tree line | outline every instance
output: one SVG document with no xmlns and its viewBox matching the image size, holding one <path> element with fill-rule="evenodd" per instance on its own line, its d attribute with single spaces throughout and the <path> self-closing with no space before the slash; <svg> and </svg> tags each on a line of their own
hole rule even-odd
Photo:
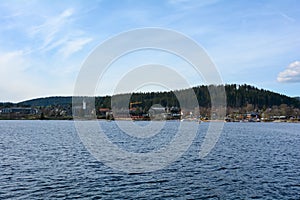
<svg viewBox="0 0 300 200">
<path fill-rule="evenodd" d="M 300 101 L 295 98 L 289 97 L 285 95 L 262 89 L 259 89 L 253 86 L 245 84 L 241 85 L 235 84 L 226 84 L 224 87 L 226 92 L 227 108 L 227 114 L 251 112 L 266 112 L 270 114 L 282 114 L 299 115 Z M 167 108 L 176 107 L 180 107 L 180 102 L 178 101 L 178 97 L 188 105 L 191 100 L 189 93 L 189 88 L 176 91 L 152 92 L 113 95 L 113 97 L 109 96 L 95 97 L 95 102 L 96 112 L 98 112 L 100 108 L 112 108 L 112 105 L 118 109 L 128 109 L 129 107 L 128 102 L 140 102 L 139 107 L 145 112 L 149 110 L 155 103 Z M 16 106 L 20 106 L 51 107 L 62 106 L 71 109 L 72 101 L 72 97 L 49 97 L 47 98 L 42 98 L 30 100 L 18 103 Z M 209 87 L 222 87 L 224 86 L 206 85 L 202 85 L 192 88 L 197 98 L 200 110 L 200 113 L 207 115 L 211 114 L 211 97 Z M 1 103 L 0 107 L 13 105 L 10 103 Z M 194 105 L 192 101 L 189 105 Z M 194 109 L 193 107 L 188 109 Z M 117 107 L 121 105 L 122 107 Z"/>
</svg>

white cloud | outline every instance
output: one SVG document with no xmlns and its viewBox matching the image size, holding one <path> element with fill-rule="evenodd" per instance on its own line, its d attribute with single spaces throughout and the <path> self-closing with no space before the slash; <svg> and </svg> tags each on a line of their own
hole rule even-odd
<svg viewBox="0 0 300 200">
<path fill-rule="evenodd" d="M 278 14 L 283 17 L 285 19 L 291 22 L 295 22 L 296 20 L 288 15 L 286 14 L 281 12 L 281 13 Z"/>
<path fill-rule="evenodd" d="M 75 9 L 68 7 L 64 9 L 57 9 L 53 10 L 49 4 L 50 9 L 41 13 L 41 9 L 36 10 L 32 14 L 29 9 L 23 9 L 19 12 L 12 12 L 14 9 L 6 14 L 9 19 L 0 22 L 1 25 L 9 25 L 10 29 L 5 32 L 1 29 L 0 34 L 0 42 L 4 44 L 8 41 L 8 45 L 3 45 L 0 49 L 0 102 L 7 101 L 19 102 L 20 101 L 37 97 L 56 95 L 71 95 L 75 74 L 78 71 L 81 55 L 71 59 L 64 59 L 74 54 L 83 50 L 92 39 L 85 30 L 80 29 L 80 23 L 75 23 L 78 18 L 82 14 L 81 12 L 76 14 Z M 6 39 L 10 35 L 16 38 L 12 41 Z M 40 4 L 39 9 L 45 6 Z"/>
<path fill-rule="evenodd" d="M 36 91 L 41 89 L 39 84 L 36 83 L 35 78 L 31 76 L 27 73 L 28 67 L 28 62 L 25 57 L 25 53 L 22 51 L 14 51 L 12 52 L 0 53 L 0 72 L 1 76 L 0 81 L 0 97 L 1 101 L 23 100 L 23 98 L 27 98 L 34 94 Z"/>
<path fill-rule="evenodd" d="M 295 61 L 287 66 L 287 67 L 284 71 L 279 73 L 277 79 L 278 82 L 300 82 L 300 61 Z"/>
<path fill-rule="evenodd" d="M 81 50 L 84 46 L 85 45 L 92 41 L 92 38 L 80 38 L 73 40 L 66 42 L 66 43 L 59 51 L 59 53 L 62 53 L 64 57 L 65 58 L 69 57 L 72 54 Z"/>
<path fill-rule="evenodd" d="M 29 34 L 33 37 L 39 37 L 42 41 L 42 43 L 38 49 L 43 52 L 54 50 L 52 49 L 58 50 L 57 53 L 62 54 L 65 59 L 74 53 L 80 51 L 88 43 L 93 40 L 89 37 L 85 36 L 85 31 L 79 30 L 74 27 L 73 19 L 74 13 L 75 15 L 74 9 L 70 8 L 66 9 L 58 15 L 56 16 L 47 17 L 44 23 L 41 24 L 30 29 Z"/>
<path fill-rule="evenodd" d="M 63 68 L 55 69 L 47 70 L 49 71 L 38 70 L 36 66 L 40 66 L 46 64 L 42 62 L 38 63 L 32 60 L 32 59 L 25 51 L 17 50 L 19 51 L 4 52 L 0 50 L 0 102 L 10 101 L 8 102 L 17 102 L 38 97 L 60 95 L 70 95 L 73 90 L 73 84 L 74 80 L 72 75 L 73 71 L 77 68 L 76 64 L 71 65 Z M 55 70 L 54 74 L 51 73 L 51 70 Z"/>
<path fill-rule="evenodd" d="M 57 41 L 55 40 L 59 40 L 58 35 L 59 32 L 63 31 L 71 17 L 74 12 L 73 9 L 65 9 L 60 15 L 53 17 L 48 17 L 43 24 L 31 28 L 29 32 L 31 36 L 39 36 L 42 38 L 43 42 L 41 49 L 42 50 L 48 47 L 52 44 L 51 43 Z"/>
</svg>

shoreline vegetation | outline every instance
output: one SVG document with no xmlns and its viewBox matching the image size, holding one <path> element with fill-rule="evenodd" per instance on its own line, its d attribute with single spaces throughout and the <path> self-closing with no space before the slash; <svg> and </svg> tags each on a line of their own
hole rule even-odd
<svg viewBox="0 0 300 200">
<path fill-rule="evenodd" d="M 175 92 L 160 92 L 134 93 L 130 95 L 129 105 L 121 107 L 118 105 L 123 105 L 122 101 L 129 94 L 121 94 L 113 96 L 97 97 L 51 97 L 34 99 L 16 103 L 0 103 L 0 120 L 73 120 L 73 118 L 87 120 L 96 119 L 103 120 L 125 120 L 144 121 L 153 120 L 155 121 L 166 120 L 196 121 L 200 122 L 213 121 L 238 122 L 300 122 L 300 102 L 299 97 L 295 98 L 247 85 L 242 85 L 233 84 L 224 86 L 227 98 L 226 115 L 225 114 L 225 109 L 221 110 L 216 108 L 211 108 L 211 101 L 209 93 L 209 87 L 222 87 L 213 85 L 192 87 L 196 95 L 200 107 L 181 108 L 177 98 L 179 94 L 184 101 L 189 102 L 189 98 L 186 94 L 187 90 L 179 90 Z M 111 109 L 111 104 L 117 105 L 114 110 Z M 223 117 L 218 117 L 219 112 L 223 112 Z"/>
<path fill-rule="evenodd" d="M 231 121 L 216 119 L 217 120 L 210 119 L 206 120 L 200 119 L 194 118 L 196 119 L 185 119 L 177 120 L 173 119 L 167 120 L 149 120 L 147 119 L 135 120 L 131 118 L 126 118 L 106 119 L 93 118 L 85 119 L 75 119 L 72 117 L 52 118 L 48 118 L 42 119 L 37 117 L 33 117 L 13 118 L 7 118 L 1 117 L 0 120 L 12 120 L 10 121 L 19 120 L 24 120 L 24 121 L 28 120 L 32 121 L 30 120 L 50 121 L 50 120 L 53 121 L 67 120 L 71 121 L 75 120 L 84 121 L 90 121 L 94 120 L 101 121 L 169 121 L 188 122 L 206 123 L 213 122 L 217 122 L 236 123 L 249 123 L 253 122 L 272 123 L 300 123 L 300 119 L 277 120 L 269 120 L 251 121 L 252 120 Z"/>
</svg>

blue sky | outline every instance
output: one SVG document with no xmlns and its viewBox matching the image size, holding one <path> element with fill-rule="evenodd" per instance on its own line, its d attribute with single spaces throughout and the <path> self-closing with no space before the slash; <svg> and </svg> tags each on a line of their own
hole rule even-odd
<svg viewBox="0 0 300 200">
<path fill-rule="evenodd" d="M 150 1 L 132 0 L 66 1 L 40 1 L 28 0 L 8 1 L 0 0 L 0 101 L 11 101 L 16 102 L 32 98 L 49 96 L 72 95 L 76 78 L 82 64 L 92 50 L 104 41 L 117 34 L 131 29 L 147 27 L 157 27 L 170 29 L 181 32 L 194 40 L 204 48 L 216 65 L 225 83 L 249 84 L 291 96 L 300 96 L 300 4 L 298 0 L 238 1 L 205 0 L 199 1 L 180 0 Z M 204 82 L 190 73 L 187 77 L 192 85 L 202 84 Z M 112 89 L 107 84 L 99 95 L 110 94 Z M 116 77 L 108 75 L 107 80 L 114 82 L 118 81 Z M 115 72 L 123 72 L 115 66 Z M 185 70 L 188 75 L 189 70 Z"/>
</svg>

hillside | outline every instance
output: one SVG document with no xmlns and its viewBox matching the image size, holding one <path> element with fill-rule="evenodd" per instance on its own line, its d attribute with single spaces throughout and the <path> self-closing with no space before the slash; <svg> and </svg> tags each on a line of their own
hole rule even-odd
<svg viewBox="0 0 300 200">
<path fill-rule="evenodd" d="M 63 97 L 58 96 L 54 97 L 49 97 L 33 99 L 21 102 L 20 102 L 16 105 L 23 106 L 29 106 L 34 107 L 39 106 L 43 107 L 50 106 L 56 106 L 60 105 L 60 106 L 72 104 L 72 97 Z"/>
<path fill-rule="evenodd" d="M 257 88 L 246 84 L 242 85 L 231 84 L 229 85 L 225 85 L 225 87 L 227 98 L 227 106 L 233 108 L 241 108 L 250 105 L 257 109 L 263 109 L 270 108 L 273 106 L 279 106 L 285 104 L 290 107 L 300 108 L 300 103 L 299 98 L 294 98 L 266 90 Z M 131 97 L 131 102 L 137 101 L 142 102 L 142 106 L 147 110 L 154 104 L 160 104 L 164 107 L 179 106 L 179 104 L 173 92 L 151 92 L 147 93 L 134 93 Z M 41 98 L 24 101 L 17 104 L 19 106 L 27 106 L 34 107 L 38 106 L 42 107 L 51 106 L 64 106 L 72 104 L 72 97 L 47 97 L 45 98 Z M 210 107 L 210 96 L 208 90 L 208 86 L 200 86 L 193 88 L 198 99 L 200 107 Z M 110 103 L 111 97 L 107 96 L 105 97 L 96 97 L 96 107 L 101 108 L 99 107 L 107 108 L 111 107 Z M 185 90 L 180 90 L 179 93 L 185 93 Z M 189 97 L 186 97 L 187 101 Z"/>
</svg>

